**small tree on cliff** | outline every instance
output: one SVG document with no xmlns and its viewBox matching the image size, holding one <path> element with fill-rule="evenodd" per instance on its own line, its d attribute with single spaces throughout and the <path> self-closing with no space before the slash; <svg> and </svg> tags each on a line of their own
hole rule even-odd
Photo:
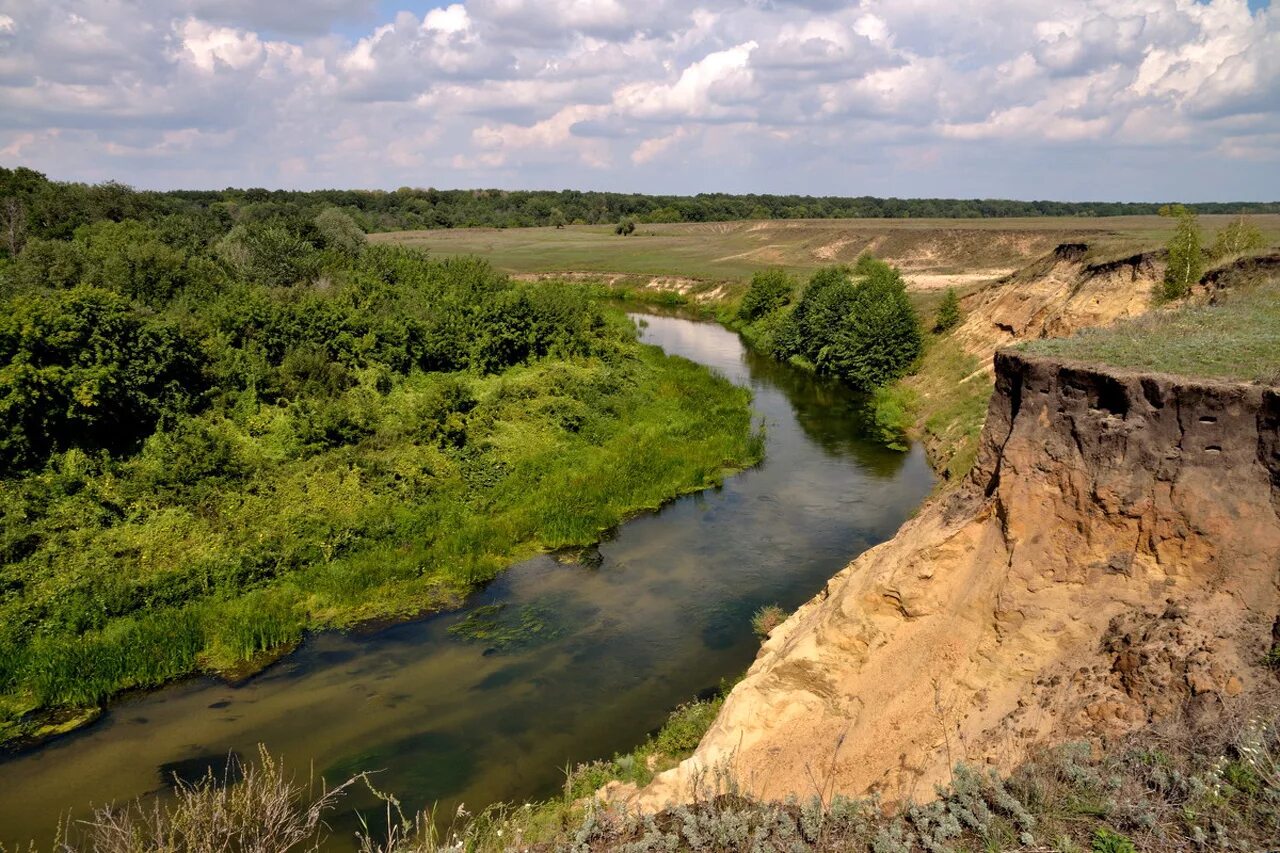
<svg viewBox="0 0 1280 853">
<path fill-rule="evenodd" d="M 937 312 L 934 329 L 936 333 L 946 332 L 959 324 L 962 318 L 958 294 L 953 287 L 949 287 L 946 291 Z"/>
<path fill-rule="evenodd" d="M 1218 233 L 1208 255 L 1215 261 L 1228 256 L 1263 248 L 1266 244 L 1265 238 L 1257 227 L 1242 215 L 1233 220 Z"/>
<path fill-rule="evenodd" d="M 1163 207 L 1160 215 L 1174 218 L 1176 223 L 1174 235 L 1168 245 L 1168 265 L 1165 275 L 1162 296 L 1169 300 L 1185 297 L 1199 280 L 1203 271 L 1203 253 L 1196 214 L 1181 204 Z"/>
</svg>

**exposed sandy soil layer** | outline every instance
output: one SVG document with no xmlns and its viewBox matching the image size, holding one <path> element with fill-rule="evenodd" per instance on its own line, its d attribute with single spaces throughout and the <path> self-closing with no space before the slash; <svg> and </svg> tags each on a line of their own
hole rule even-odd
<svg viewBox="0 0 1280 853">
<path fill-rule="evenodd" d="M 985 359 L 997 348 L 1019 340 L 1065 336 L 1082 328 L 1108 325 L 1120 319 L 1144 314 L 1151 306 L 1156 287 L 1164 274 L 1164 262 L 1158 253 L 1142 253 L 1106 263 L 1086 263 L 1087 245 L 1064 243 L 1034 263 L 965 298 L 966 321 L 955 334 L 969 352 Z"/>
</svg>

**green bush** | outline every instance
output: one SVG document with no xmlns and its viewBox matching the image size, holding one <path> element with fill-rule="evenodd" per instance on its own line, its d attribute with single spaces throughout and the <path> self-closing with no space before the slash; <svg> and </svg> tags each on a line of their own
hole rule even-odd
<svg viewBox="0 0 1280 853">
<path fill-rule="evenodd" d="M 792 310 L 786 312 L 781 273 L 761 273 L 759 287 L 752 281 L 758 296 L 742 303 L 747 314 L 740 314 L 746 339 L 777 359 L 808 364 L 823 373 L 833 375 L 857 389 L 869 392 L 908 373 L 924 349 L 919 322 L 898 270 L 865 254 L 854 267 L 835 266 L 818 269 L 811 277 Z M 756 314 L 755 322 L 749 321 L 748 314 Z"/>
<path fill-rule="evenodd" d="M 796 286 L 795 279 L 782 269 L 771 269 L 757 272 L 753 275 L 748 291 L 743 297 L 738 310 L 738 317 L 747 322 L 753 322 L 773 312 L 789 303 Z"/>
<path fill-rule="evenodd" d="M 960 324 L 962 317 L 958 295 L 953 287 L 948 287 L 937 310 L 934 327 L 934 331 L 939 333 L 948 331 Z"/>
<path fill-rule="evenodd" d="M 1099 827 L 1092 838 L 1091 850 L 1095 853 L 1136 853 L 1137 848 L 1129 838 L 1106 827 Z"/>
</svg>

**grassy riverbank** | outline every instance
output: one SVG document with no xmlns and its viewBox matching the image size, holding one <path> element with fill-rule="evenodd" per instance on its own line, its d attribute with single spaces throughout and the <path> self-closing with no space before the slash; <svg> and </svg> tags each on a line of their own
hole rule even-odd
<svg viewBox="0 0 1280 853">
<path fill-rule="evenodd" d="M 371 428 L 361 440 L 302 457 L 289 451 L 292 430 L 285 413 L 257 405 L 231 417 L 209 416 L 198 423 L 221 436 L 244 471 L 232 482 L 221 476 L 185 492 L 156 489 L 153 478 L 162 447 L 123 461 L 97 459 L 72 450 L 30 476 L 5 483 L 8 511 L 29 518 L 27 536 L 40 538 L 30 554 L 6 567 L 10 577 L 23 577 L 22 594 L 3 601 L 5 694 L 0 702 L 0 735 L 33 733 L 29 712 L 42 708 L 92 705 L 123 688 L 153 685 L 198 670 L 236 670 L 298 641 L 305 630 L 408 616 L 452 605 L 474 586 L 535 551 L 589 543 L 633 512 L 720 481 L 728 470 L 755 462 L 762 448 L 750 431 L 746 393 L 693 364 L 623 339 L 612 356 L 539 362 L 483 378 L 414 374 L 384 394 L 359 385 L 346 393 Z M 272 573 L 235 582 L 251 561 L 276 567 Z M 138 606 L 101 616 L 112 595 Z M 422 440 L 423 431 L 450 431 L 449 441 Z"/>
<path fill-rule="evenodd" d="M 448 607 L 511 563 L 539 551 L 589 543 L 633 513 L 720 482 L 727 472 L 758 462 L 763 442 L 752 430 L 748 392 L 690 362 L 640 344 L 622 309 L 588 291 L 512 281 L 476 259 L 436 260 L 410 249 L 367 246 L 355 223 L 333 209 L 313 220 L 156 214 L 142 220 L 95 219 L 67 235 L 31 238 L 15 257 L 0 259 L 0 741 L 55 732 L 84 721 L 110 695 L 203 671 L 242 676 L 290 649 L 310 630 L 407 617 Z"/>
</svg>

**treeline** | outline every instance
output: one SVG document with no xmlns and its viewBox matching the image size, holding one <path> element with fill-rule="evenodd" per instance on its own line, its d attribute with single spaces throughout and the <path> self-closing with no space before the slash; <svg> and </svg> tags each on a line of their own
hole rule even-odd
<svg viewBox="0 0 1280 853">
<path fill-rule="evenodd" d="M 180 214 L 197 233 L 225 230 L 232 224 L 286 218 L 309 222 L 325 209 L 339 208 L 365 232 L 434 228 L 547 226 L 571 224 L 613 224 L 625 218 L 644 223 L 813 218 L 967 218 L 1065 216 L 1107 216 L 1158 213 L 1160 203 L 1024 201 L 989 199 L 914 199 L 711 193 L 692 196 L 675 196 L 569 191 L 440 190 L 403 187 L 394 191 L 329 190 L 303 192 L 259 188 L 165 192 L 137 191 L 118 183 L 91 185 L 50 181 L 34 170 L 0 168 L 0 253 L 13 254 L 27 238 L 65 238 L 82 225 L 103 219 L 157 222 Z M 1189 207 L 1197 213 L 1280 213 L 1280 202 L 1200 203 Z"/>
<path fill-rule="evenodd" d="M 39 709 L 93 705 L 121 688 L 152 685 L 200 669 L 232 668 L 290 646 L 309 628 L 417 613 L 448 604 L 516 559 L 539 549 L 589 543 L 634 511 L 717 481 L 724 469 L 757 460 L 761 446 L 751 431 L 747 392 L 696 366 L 640 345 L 626 316 L 585 289 L 515 283 L 476 258 L 437 260 L 408 248 L 366 245 L 361 226 L 342 209 L 183 207 L 175 195 L 138 194 L 113 185 L 83 187 L 28 179 L 21 203 L 27 230 L 0 262 L 0 739 L 39 731 Z"/>
</svg>

